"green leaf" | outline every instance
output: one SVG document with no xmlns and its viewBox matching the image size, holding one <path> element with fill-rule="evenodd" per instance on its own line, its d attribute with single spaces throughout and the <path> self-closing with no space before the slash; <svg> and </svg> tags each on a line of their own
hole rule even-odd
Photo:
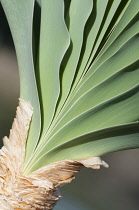
<svg viewBox="0 0 139 210">
<path fill-rule="evenodd" d="M 94 86 L 102 82 L 106 79 L 113 75 L 115 73 L 125 68 L 133 63 L 138 60 L 139 39 L 138 35 L 136 35 L 127 42 L 112 56 L 102 64 L 99 68 L 94 70 L 94 71 L 86 80 L 85 76 L 82 81 L 82 85 L 80 87 L 75 97 L 77 98 L 82 95 Z M 89 70 L 92 71 L 92 69 Z M 74 99 L 75 101 L 75 98 Z"/>
<path fill-rule="evenodd" d="M 117 9 L 120 4 L 121 1 L 119 0 L 115 1 L 108 1 L 108 2 L 105 14 L 102 21 L 99 31 L 96 37 L 95 44 L 92 49 L 92 52 L 89 59 L 86 69 L 89 67 L 90 63 L 93 59 L 99 46 L 100 45 L 103 38 L 110 24 L 115 13 Z M 103 7 L 103 5 L 100 6 Z M 102 4 L 102 1 L 101 2 Z"/>
<path fill-rule="evenodd" d="M 92 9 L 93 3 L 93 1 L 91 0 L 82 0 L 82 4 L 80 0 L 75 0 L 77 1 L 71 1 L 70 7 L 69 10 L 69 15 L 68 17 L 70 21 L 69 22 L 69 33 L 71 38 L 71 42 L 70 47 L 67 53 L 64 58 L 64 61 L 62 65 L 61 80 L 61 90 L 60 101 L 59 101 L 57 113 L 61 110 L 62 106 L 68 95 L 73 81 L 76 70 L 78 63 L 80 55 L 80 53 L 83 41 L 83 36 L 85 25 L 90 14 Z"/>
<path fill-rule="evenodd" d="M 70 104 L 69 102 L 68 107 L 66 104 L 66 110 L 64 109 L 63 111 L 65 114 L 65 111 L 70 107 L 72 103 L 76 103 L 74 102 L 83 94 L 82 92 L 82 88 L 80 91 L 79 89 L 82 85 L 86 80 L 88 84 L 88 82 L 87 80 L 92 73 L 93 72 L 97 69 L 98 65 L 101 66 L 102 62 L 103 63 L 111 57 L 115 55 L 122 46 L 126 44 L 127 40 L 128 41 L 139 32 L 139 24 L 138 17 L 135 17 L 130 24 L 127 25 L 128 24 L 126 22 L 127 27 L 124 28 L 124 29 L 118 38 L 114 39 L 111 45 L 110 44 L 106 51 L 104 51 L 96 62 L 96 63 L 94 62 L 92 66 L 89 70 L 88 72 L 79 84 L 75 90 L 74 97 L 73 96 L 69 97 Z M 114 33 L 115 34 L 116 31 L 119 31 L 119 26 L 124 24 L 122 24 L 119 22 L 118 28 L 115 29 L 115 30 L 111 36 L 110 35 L 110 40 L 112 35 L 112 38 Z M 78 77 L 79 76 L 80 78 L 80 74 L 82 71 L 82 66 L 81 64 L 77 78 L 78 81 Z M 88 49 L 86 46 L 85 55 L 86 55 Z M 88 47 L 90 47 L 92 45 L 89 43 Z M 90 86 L 91 87 L 93 87 L 92 82 Z M 76 80 L 74 84 L 75 86 L 76 84 Z M 123 21 L 123 20 L 124 19 L 120 20 Z M 126 19 L 127 21 L 127 16 Z M 78 93 L 78 89 L 79 91 Z M 132 15 L 133 17 L 133 14 Z M 121 27 L 120 28 L 121 30 Z M 87 44 L 86 45 L 87 47 Z M 86 87 L 87 89 L 87 86 Z"/>
<path fill-rule="evenodd" d="M 91 88 L 88 92 L 82 95 L 77 101 L 70 103 L 66 110 L 65 109 L 64 113 L 57 123 L 52 133 L 54 133 L 63 126 L 74 118 L 85 112 L 90 109 L 102 103 L 127 91 L 131 89 L 135 86 L 139 84 L 139 61 L 130 66 L 115 74 L 103 82 L 96 86 Z"/>
<path fill-rule="evenodd" d="M 117 49 L 117 48 L 115 49 L 116 44 L 117 46 L 117 39 L 119 40 L 121 35 L 123 35 L 122 40 L 123 38 L 123 43 L 125 42 L 124 39 L 126 40 L 127 39 L 127 35 L 126 34 L 122 34 L 129 28 L 127 27 L 132 27 L 132 26 L 134 23 L 133 19 L 134 21 L 134 18 L 136 23 L 138 20 L 138 16 L 137 16 L 139 9 L 139 2 L 137 1 L 130 1 L 130 3 L 126 9 L 120 20 L 118 22 L 114 30 L 107 41 L 105 45 L 101 50 L 98 57 L 92 64 L 93 68 L 92 68 L 93 70 L 95 69 L 102 64 L 102 62 L 106 61 L 109 57 L 114 54 Z M 112 55 L 110 51 L 109 50 L 112 44 L 112 50 L 113 50 Z M 86 75 L 87 77 L 88 78 L 92 72 L 92 71 L 89 71 L 88 75 Z M 103 53 L 105 53 L 106 51 L 106 56 L 105 54 L 103 58 Z M 135 29 L 131 29 L 131 34 L 132 32 Z M 120 43 L 118 43 L 118 48 L 120 45 Z M 114 47 L 113 45 L 114 43 Z M 133 20 L 133 23 L 132 22 Z"/>
<path fill-rule="evenodd" d="M 99 68 L 90 77 L 80 88 L 76 93 L 72 99 L 67 104 L 65 108 L 57 120 L 57 125 L 55 125 L 55 130 L 54 128 L 53 133 L 57 130 L 57 126 L 59 128 L 62 124 L 58 125 L 63 118 L 62 126 L 65 122 L 66 124 L 70 119 L 74 118 L 81 113 L 88 109 L 85 107 L 93 107 L 98 101 L 101 102 L 105 99 L 109 99 L 110 95 L 108 94 L 112 94 L 114 98 L 114 96 L 115 96 L 124 90 L 125 91 L 129 89 L 134 86 L 134 85 L 139 83 L 138 76 L 138 71 L 133 72 L 131 73 L 132 70 L 134 70 L 138 69 L 138 61 L 137 63 L 134 61 L 138 60 L 138 56 L 139 40 L 138 36 L 134 37 L 128 42 L 118 51 Z M 136 32 L 137 33 L 139 29 L 139 27 L 138 26 Z M 119 79 L 114 80 L 118 76 Z M 67 112 L 68 112 L 67 116 L 65 116 Z M 133 65 L 131 64 L 134 63 Z M 104 74 L 105 71 L 105 76 Z"/>
<path fill-rule="evenodd" d="M 41 121 L 40 110 L 38 95 L 35 78 L 33 61 L 32 48 L 32 26 L 33 18 L 34 0 L 26 0 L 22 1 L 16 0 L 1 0 L 2 5 L 4 9 L 12 34 L 16 50 L 20 75 L 20 98 L 30 102 L 33 107 L 34 111 L 34 112 L 30 129 L 27 143 L 26 152 L 26 162 L 28 161 L 36 146 L 39 138 L 40 132 Z"/>
<path fill-rule="evenodd" d="M 54 0 L 42 0 L 41 3 L 41 9 L 42 7 L 41 16 L 41 25 L 40 38 L 39 61 L 39 67 L 38 72 L 40 88 L 41 101 L 42 105 L 42 117 L 43 115 L 42 122 L 42 137 L 46 132 L 53 118 L 55 111 L 56 105 L 60 92 L 59 75 L 60 65 L 64 55 L 70 43 L 70 39 L 64 20 L 64 5 L 63 0 L 58 0 L 60 1 Z"/>
<path fill-rule="evenodd" d="M 60 72 L 60 94 L 55 109 L 55 113 L 53 116 L 53 120 L 43 140 L 43 143 L 38 146 L 35 152 L 32 160 L 25 173 L 27 173 L 52 162 L 64 159 L 81 159 L 104 154 L 109 152 L 132 148 L 139 147 L 139 126 L 138 122 L 139 116 L 139 60 L 139 23 L 138 19 L 139 3 L 136 1 L 109 1 L 105 0 L 89 1 L 77 1 L 65 2 L 65 20 L 71 39 L 71 43 L 61 63 Z"/>
<path fill-rule="evenodd" d="M 66 159 L 82 159 L 105 154 L 109 152 L 139 147 L 139 66 L 139 23 L 138 19 L 139 5 L 139 1 L 103 0 L 81 0 L 36 0 L 25 1 L 12 0 L 1 0 L 2 4 L 6 14 L 12 33 L 15 45 L 20 72 L 21 90 L 21 98 L 30 102 L 34 108 L 34 112 L 26 148 L 27 152 L 24 169 L 24 173 L 26 174 L 55 161 Z M 34 10 L 34 2 L 36 6 Z"/>
<path fill-rule="evenodd" d="M 130 123 L 139 119 L 139 114 L 138 110 L 139 102 L 139 85 L 127 92 L 109 100 L 91 109 L 74 119 L 69 122 L 65 125 L 56 133 L 49 139 L 44 146 L 34 158 L 34 162 L 35 162 L 42 156 L 46 153 L 58 146 L 68 141 L 73 139 L 91 132 L 98 131 L 102 129 L 120 125 Z M 82 154 L 80 154 L 80 155 L 82 159 Z"/>
<path fill-rule="evenodd" d="M 93 69 L 97 69 L 98 67 L 99 66 L 107 60 L 117 52 L 124 44 L 139 32 L 139 24 L 138 17 L 135 17 L 127 26 L 116 39 L 112 42 L 108 48 L 106 48 L 107 44 L 105 45 L 105 46 L 102 51 L 101 55 L 99 55 L 98 59 L 94 62 L 93 67 Z M 92 71 L 90 71 L 88 75 L 87 75 L 88 77 L 91 72 Z M 114 32 L 113 33 L 111 36 L 113 36 Z M 110 41 L 106 42 L 108 43 Z M 116 29 L 115 30 L 116 32 Z"/>
<path fill-rule="evenodd" d="M 84 30 L 84 40 L 80 57 L 80 61 L 81 60 L 77 70 L 77 72 L 75 76 L 76 77 L 73 85 L 73 89 L 77 84 L 79 81 L 79 80 L 86 68 L 85 68 L 87 64 L 89 58 L 92 51 L 93 46 L 95 45 L 95 41 L 101 25 L 105 12 L 108 2 L 108 0 L 102 0 L 104 1 L 99 0 L 93 2 L 93 9 L 89 18 L 87 22 L 86 26 Z M 96 19 L 96 15 L 97 13 L 97 17 Z"/>
<path fill-rule="evenodd" d="M 139 147 L 139 123 L 133 123 L 131 124 L 112 127 L 86 134 L 63 144 L 53 149 L 49 152 L 40 157 L 35 164 L 31 166 L 30 171 L 31 172 L 50 163 L 66 159 L 74 159 L 72 160 L 84 159 L 97 156 L 103 155 L 107 153 L 112 152 L 118 151 L 120 150 L 131 149 Z"/>
</svg>

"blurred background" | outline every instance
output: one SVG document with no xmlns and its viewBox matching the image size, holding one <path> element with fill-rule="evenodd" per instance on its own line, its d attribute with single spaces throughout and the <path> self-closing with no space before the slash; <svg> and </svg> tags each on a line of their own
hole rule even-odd
<svg viewBox="0 0 139 210">
<path fill-rule="evenodd" d="M 76 175 L 76 179 L 70 184 L 62 187 L 60 190 L 62 197 L 53 210 L 121 210 L 139 210 L 139 149 L 131 150 L 120 152 L 113 153 L 102 157 L 110 166 L 108 169 L 102 168 L 100 170 L 82 169 L 80 173 Z M 2 139 L 4 135 L 9 135 L 9 131 L 11 127 L 12 122 L 15 115 L 16 107 L 18 103 L 19 93 L 19 78 L 17 61 L 14 47 L 11 35 L 6 18 L 0 4 L 0 143 L 2 146 Z"/>
</svg>

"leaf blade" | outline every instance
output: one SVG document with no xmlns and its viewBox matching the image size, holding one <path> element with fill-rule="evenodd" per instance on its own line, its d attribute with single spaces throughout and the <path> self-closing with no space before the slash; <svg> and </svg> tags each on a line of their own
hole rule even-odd
<svg viewBox="0 0 139 210">
<path fill-rule="evenodd" d="M 41 24 L 40 41 L 39 64 L 39 69 L 40 85 L 42 102 L 43 116 L 43 122 L 42 135 L 46 135 L 45 134 L 51 122 L 54 115 L 56 105 L 59 95 L 60 91 L 59 78 L 59 71 L 61 62 L 66 51 L 69 45 L 70 40 L 68 32 L 66 26 L 64 22 L 64 5 L 62 0 L 59 1 L 55 0 L 47 0 L 49 1 L 42 0 L 41 4 L 42 6 Z"/>
<path fill-rule="evenodd" d="M 14 0 L 12 1 L 8 0 L 6 1 L 2 0 L 1 2 L 8 20 L 10 28 L 11 28 L 13 38 L 16 50 L 19 68 L 20 76 L 20 97 L 25 100 L 30 102 L 34 109 L 34 112 L 30 129 L 27 143 L 26 152 L 26 162 L 28 161 L 36 146 L 39 138 L 40 133 L 41 121 L 40 108 L 37 89 L 36 81 L 34 71 L 34 69 L 32 51 L 32 24 L 33 18 L 34 0 L 26 1 L 28 0 L 22 1 Z"/>
<path fill-rule="evenodd" d="M 71 43 L 70 48 L 67 54 L 67 58 L 65 55 L 65 59 L 64 62 L 68 62 L 63 66 L 65 67 L 61 77 L 61 87 L 62 91 L 60 101 L 58 105 L 57 113 L 60 111 L 67 97 L 71 87 L 73 81 L 77 66 L 79 58 L 83 40 L 83 34 L 85 25 L 88 18 L 91 12 L 93 4 L 93 1 L 91 0 L 83 0 L 81 5 L 80 0 L 76 0 L 78 1 L 71 1 L 69 13 L 70 23 L 69 27 L 69 31 L 71 39 Z M 78 31 L 76 30 L 78 27 Z"/>
<path fill-rule="evenodd" d="M 33 164 L 31 169 L 30 167 L 30 172 L 31 172 L 37 169 L 41 166 L 43 167 L 43 166 L 51 163 L 54 162 L 67 159 L 74 159 L 72 160 L 84 159 L 97 156 L 100 156 L 108 153 L 117 151 L 122 150 L 131 149 L 139 147 L 139 123 L 132 123 L 134 124 L 123 125 L 98 131 L 91 133 L 89 133 L 85 135 L 61 145 L 55 148 L 49 152 L 40 157 L 34 165 Z"/>
</svg>

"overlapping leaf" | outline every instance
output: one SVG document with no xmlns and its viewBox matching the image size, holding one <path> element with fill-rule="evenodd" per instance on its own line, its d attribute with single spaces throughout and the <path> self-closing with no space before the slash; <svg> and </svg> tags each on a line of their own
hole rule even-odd
<svg viewBox="0 0 139 210">
<path fill-rule="evenodd" d="M 64 20 L 64 5 L 63 0 L 51 0 L 45 1 L 47 0 L 42 0 L 41 3 L 41 23 L 40 38 L 39 61 L 39 67 L 37 76 L 39 77 L 38 80 L 40 88 L 40 95 L 42 107 L 42 117 L 43 115 L 42 121 L 43 119 L 42 128 L 42 135 L 46 132 L 51 122 L 55 112 L 56 105 L 60 92 L 59 71 L 61 62 L 66 51 L 69 46 L 70 42 L 70 38 Z"/>
<path fill-rule="evenodd" d="M 133 123 L 133 124 L 117 126 L 115 127 L 111 127 L 107 129 L 100 130 L 95 132 L 89 133 L 67 142 L 46 153 L 40 158 L 36 160 L 35 164 L 31 164 L 30 171 L 34 171 L 35 170 L 39 167 L 46 165 L 53 162 L 59 161 L 65 159 L 85 159 L 91 157 L 103 155 L 110 152 L 127 149 L 131 149 L 138 148 L 139 144 L 138 140 L 139 138 L 139 123 Z"/>
<path fill-rule="evenodd" d="M 100 155 L 106 153 L 104 152 L 116 151 L 120 149 L 133 148 L 134 142 L 136 146 L 139 145 L 138 134 L 138 122 L 136 125 L 136 134 L 128 135 L 123 130 L 124 125 L 128 124 L 128 128 L 130 128 L 130 123 L 138 121 L 139 117 L 139 113 L 138 109 L 139 103 L 139 62 L 138 58 L 139 50 L 139 38 L 138 34 L 139 30 L 139 23 L 138 18 L 139 4 L 135 1 L 127 1 L 123 6 L 123 1 L 112 1 L 111 3 L 107 1 L 103 1 L 103 7 L 99 8 L 100 0 L 96 1 L 93 1 L 93 8 L 89 18 L 84 27 L 84 35 L 82 44 L 82 48 L 80 48 L 80 58 L 76 60 L 76 65 L 73 61 L 66 79 L 62 78 L 61 83 L 61 96 L 58 105 L 62 109 L 58 108 L 59 114 L 55 116 L 51 126 L 45 137 L 47 140 L 39 148 L 34 157 L 32 171 L 40 165 L 44 165 L 54 161 L 66 158 L 85 158 L 95 155 Z M 64 65 L 62 67 L 63 75 L 66 74 L 68 63 L 72 57 L 75 49 L 73 44 L 71 51 L 65 55 Z M 112 136 L 105 141 L 105 136 L 103 140 L 103 131 L 108 129 Z M 71 3 L 69 10 L 69 24 L 73 17 L 71 11 L 73 0 Z M 119 137 L 112 132 L 114 127 L 118 127 Z M 86 135 L 90 142 L 89 144 L 83 139 Z M 93 136 L 94 133 L 97 133 L 97 142 Z M 107 147 L 101 146 L 102 142 L 106 142 Z M 74 29 L 74 34 L 78 35 L 78 29 Z M 68 91 L 66 88 L 66 84 L 70 84 Z M 69 33 L 72 38 L 72 36 L 70 29 Z M 71 157 L 72 151 L 75 153 Z M 62 84 L 65 79 L 65 85 Z M 80 8 L 84 5 L 80 4 Z M 122 5 L 122 9 L 118 8 Z M 86 151 L 90 149 L 90 153 Z M 83 142 L 81 145 L 79 141 Z M 75 11 L 79 14 L 78 10 Z M 119 147 L 115 145 L 120 145 Z M 99 145 L 101 149 L 99 150 Z"/>
<path fill-rule="evenodd" d="M 139 1 L 125 0 L 114 0 L 110 1 L 106 0 L 75 0 L 47 0 L 36 1 L 40 4 L 41 17 L 41 27 L 36 28 L 37 24 L 35 24 L 35 30 L 38 34 L 38 39 L 36 44 L 34 39 L 33 44 L 37 46 L 39 40 L 39 47 L 35 48 L 34 60 L 35 66 L 36 81 L 35 81 L 32 50 L 32 21 L 34 0 L 19 2 L 14 0 L 12 5 L 10 0 L 2 1 L 3 6 L 7 15 L 15 43 L 19 65 L 21 81 L 21 97 L 31 102 L 34 107 L 34 115 L 28 140 L 26 162 L 24 173 L 28 173 L 40 167 L 55 161 L 66 159 L 81 159 L 104 154 L 110 152 L 119 150 L 139 147 L 139 73 Z M 39 102 L 41 107 L 42 123 L 40 128 L 40 119 Z M 7 9 L 11 6 L 11 12 Z M 26 163 L 30 160 L 29 164 Z"/>
</svg>

